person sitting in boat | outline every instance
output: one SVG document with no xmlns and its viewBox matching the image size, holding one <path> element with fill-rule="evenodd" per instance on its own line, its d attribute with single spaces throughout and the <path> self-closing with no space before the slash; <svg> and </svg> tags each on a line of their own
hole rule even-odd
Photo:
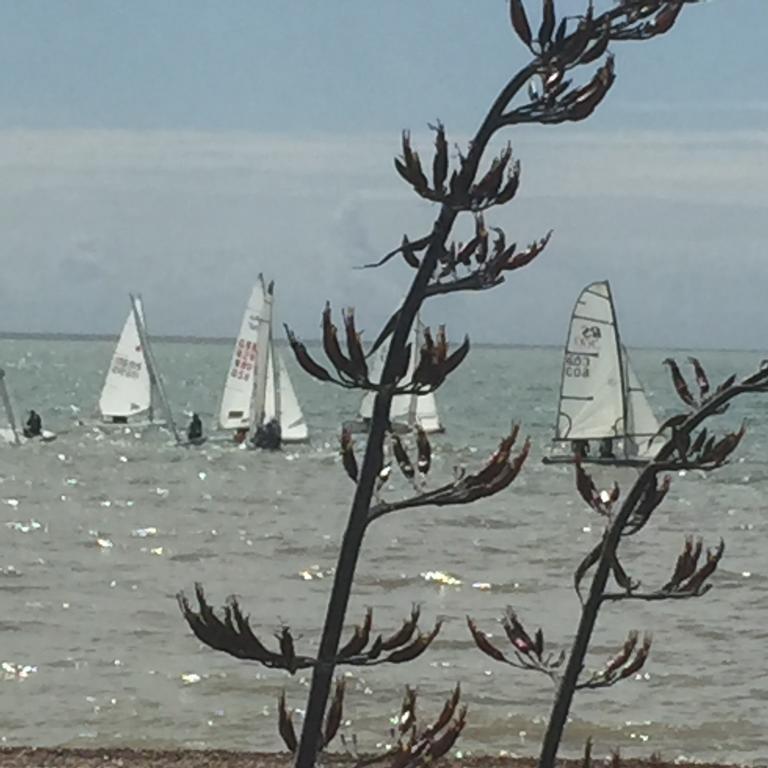
<svg viewBox="0 0 768 768">
<path fill-rule="evenodd" d="M 236 444 L 240 445 L 246 440 L 248 431 L 247 427 L 240 427 L 235 431 L 233 439 Z"/>
<path fill-rule="evenodd" d="M 613 439 L 609 437 L 603 438 L 600 442 L 599 450 L 599 454 L 600 458 L 611 459 L 615 458 L 613 447 Z"/>
<path fill-rule="evenodd" d="M 571 445 L 573 454 L 582 458 L 586 458 L 589 453 L 589 444 L 587 440 L 573 440 Z"/>
<path fill-rule="evenodd" d="M 272 418 L 271 420 L 257 428 L 252 439 L 252 443 L 254 447 L 270 450 L 279 450 L 281 446 L 281 428 L 277 418 Z"/>
<path fill-rule="evenodd" d="M 23 430 L 24 437 L 31 438 L 42 436 L 42 421 L 40 415 L 34 410 L 30 410 L 26 424 Z"/>
<path fill-rule="evenodd" d="M 189 442 L 200 440 L 203 436 L 203 427 L 201 419 L 197 413 L 193 413 L 192 417 L 187 429 L 187 438 Z"/>
</svg>

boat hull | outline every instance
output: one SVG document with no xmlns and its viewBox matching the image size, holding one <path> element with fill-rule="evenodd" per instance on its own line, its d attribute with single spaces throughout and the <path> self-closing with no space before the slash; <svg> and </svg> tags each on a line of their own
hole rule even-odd
<svg viewBox="0 0 768 768">
<path fill-rule="evenodd" d="M 370 428 L 370 424 L 369 420 L 360 419 L 343 422 L 343 428 L 353 434 L 367 434 Z M 410 426 L 401 422 L 394 422 L 392 426 L 392 432 L 399 435 L 403 435 L 411 433 L 415 430 Z M 441 434 L 446 431 L 442 427 L 438 429 L 425 430 L 425 434 Z"/>
<path fill-rule="evenodd" d="M 617 457 L 613 458 L 591 457 L 582 457 L 580 463 L 584 465 L 612 466 L 621 467 L 643 467 L 650 463 L 651 459 L 639 457 Z M 548 465 L 567 464 L 571 464 L 575 463 L 575 458 L 573 454 L 563 454 L 546 456 L 542 457 L 542 463 Z"/>
</svg>

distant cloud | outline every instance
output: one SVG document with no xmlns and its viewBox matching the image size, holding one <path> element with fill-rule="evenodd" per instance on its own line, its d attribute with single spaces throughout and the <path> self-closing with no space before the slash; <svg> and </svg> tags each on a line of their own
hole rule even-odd
<svg viewBox="0 0 768 768">
<path fill-rule="evenodd" d="M 391 157 L 399 151 L 397 136 L 309 136 L 303 138 L 233 133 L 90 131 L 0 131 L 0 245 L 5 263 L 0 327 L 10 330 L 115 332 L 125 317 L 128 290 L 142 290 L 155 333 L 233 334 L 249 288 L 259 270 L 277 280 L 277 313 L 305 336 L 317 337 L 320 311 L 327 297 L 337 306 L 356 302 L 365 329 L 372 329 L 392 310 L 407 285 L 411 272 L 398 261 L 376 272 L 351 269 L 382 254 L 399 242 L 404 231 L 415 237 L 430 230 L 434 207 L 416 200 L 394 174 Z M 613 281 L 622 325 L 629 344 L 767 346 L 763 290 L 768 281 L 764 252 L 768 236 L 768 131 L 673 133 L 626 131 L 615 133 L 537 130 L 517 132 L 514 148 L 524 167 L 519 199 L 488 217 L 522 245 L 554 227 L 553 243 L 537 262 L 491 293 L 444 300 L 427 310 L 427 318 L 446 319 L 455 336 L 467 330 L 478 340 L 517 343 L 561 343 L 572 302 L 583 283 L 606 277 Z M 413 136 L 430 156 L 431 136 Z"/>
</svg>

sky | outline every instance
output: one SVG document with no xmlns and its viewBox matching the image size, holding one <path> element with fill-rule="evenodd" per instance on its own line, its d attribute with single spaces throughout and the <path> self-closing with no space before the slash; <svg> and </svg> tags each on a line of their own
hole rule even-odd
<svg viewBox="0 0 768 768">
<path fill-rule="evenodd" d="M 127 291 L 142 292 L 152 334 L 234 335 L 252 283 L 260 271 L 276 281 L 276 314 L 306 338 L 317 338 L 323 304 L 356 305 L 360 324 L 371 339 L 405 291 L 413 273 L 400 261 L 376 271 L 354 269 L 398 244 L 404 232 L 413 238 L 428 232 L 437 210 L 408 191 L 392 168 L 401 130 L 409 127 L 423 158 L 432 156 L 429 123 L 441 118 L 452 142 L 466 143 L 505 81 L 526 61 L 522 46 L 512 33 L 504 0 L 227 0 L 28 0 L 0 4 L 0 331 L 117 333 L 128 311 Z M 520 192 L 512 203 L 487 215 L 488 223 L 504 227 L 511 242 L 528 243 L 553 228 L 552 242 L 540 258 L 493 291 L 430 301 L 423 314 L 429 323 L 447 322 L 449 335 L 496 343 L 562 344 L 574 300 L 585 283 L 610 279 L 623 336 L 630 346 L 768 349 L 768 262 L 768 105 L 763 40 L 768 19 L 768 0 L 714 0 L 685 10 L 670 35 L 649 42 L 615 44 L 617 83 L 587 123 L 510 129 L 499 138 L 511 142 L 523 168 Z M 581 6 L 581 0 L 556 0 L 557 11 Z"/>
</svg>

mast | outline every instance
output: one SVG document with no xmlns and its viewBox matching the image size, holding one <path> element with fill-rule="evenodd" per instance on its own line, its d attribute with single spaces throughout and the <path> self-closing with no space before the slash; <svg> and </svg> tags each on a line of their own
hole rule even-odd
<svg viewBox="0 0 768 768">
<path fill-rule="evenodd" d="M 4 369 L 0 368 L 0 397 L 2 398 L 7 417 L 14 437 L 14 443 L 19 446 L 20 440 L 10 399 L 5 381 L 5 373 Z"/>
<path fill-rule="evenodd" d="M 412 342 L 411 357 L 409 364 L 409 370 L 412 374 L 416 367 L 419 347 L 419 338 L 424 329 L 419 316 L 417 313 L 414 324 L 414 337 Z M 410 399 L 407 420 L 407 424 L 411 429 L 415 428 L 417 421 L 418 399 L 419 395 L 413 393 Z"/>
<path fill-rule="evenodd" d="M 259 325 L 267 323 L 267 333 L 263 342 L 259 343 L 257 349 L 256 365 L 251 413 L 251 429 L 257 428 L 262 425 L 264 419 L 266 387 L 268 371 L 267 366 L 271 343 L 272 309 L 273 300 L 274 282 L 270 281 L 264 295 L 264 308 L 263 317 L 259 317 Z M 258 338 L 261 339 L 261 331 Z"/>
<path fill-rule="evenodd" d="M 150 375 L 150 380 L 156 387 L 166 414 L 166 420 L 178 445 L 182 442 L 173 417 L 162 379 L 157 368 L 144 323 L 144 319 L 137 306 L 137 300 L 141 302 L 141 296 L 130 294 L 131 305 L 138 332 Z M 150 415 L 152 413 L 150 404 Z"/>
<path fill-rule="evenodd" d="M 624 457 L 629 458 L 629 450 L 627 434 L 628 430 L 628 402 L 627 379 L 626 363 L 625 362 L 626 354 L 621 340 L 616 313 L 609 281 L 605 281 L 612 317 L 617 351 L 619 358 L 619 370 L 622 404 L 623 445 Z"/>
</svg>

